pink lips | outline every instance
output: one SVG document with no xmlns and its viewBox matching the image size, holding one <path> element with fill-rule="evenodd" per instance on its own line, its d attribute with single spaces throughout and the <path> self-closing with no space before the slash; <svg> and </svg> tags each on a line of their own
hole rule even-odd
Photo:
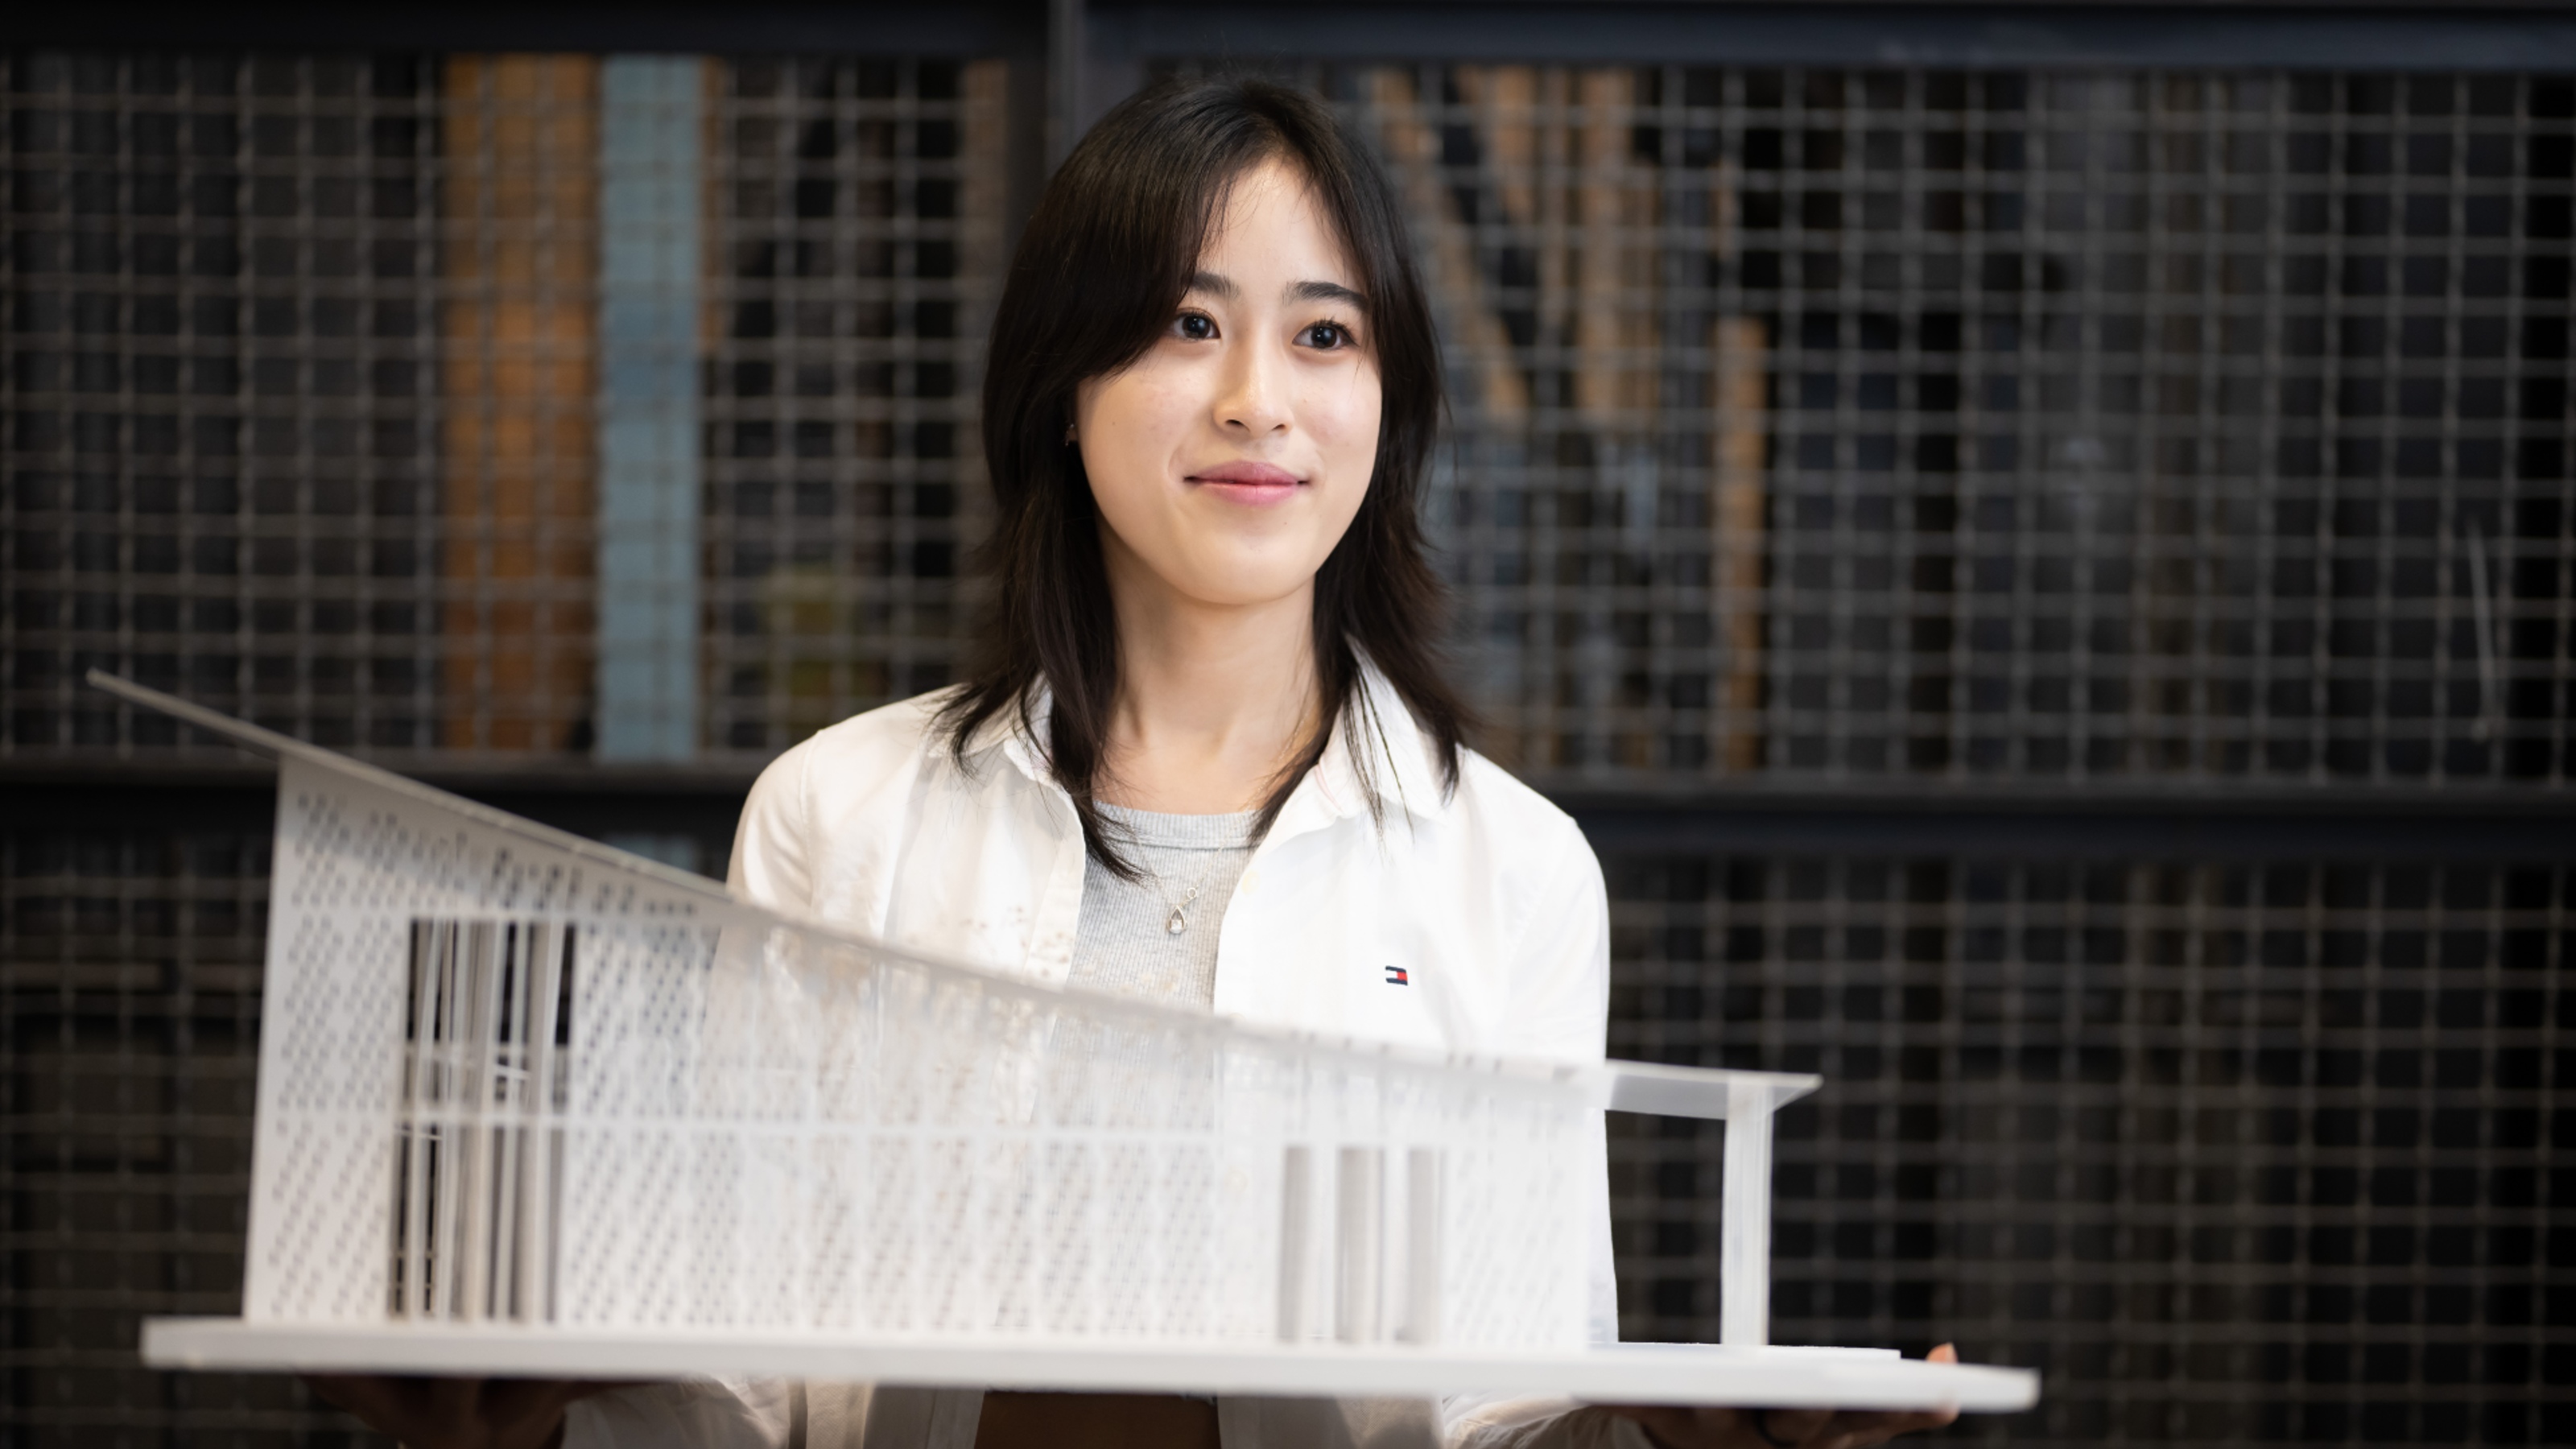
<svg viewBox="0 0 2576 1449">
<path fill-rule="evenodd" d="M 1243 503 L 1265 503 L 1282 501 L 1291 496 L 1302 480 L 1285 470 L 1272 465 L 1251 461 L 1232 461 L 1200 470 L 1186 476 L 1189 482 L 1217 489 L 1221 495 Z"/>
</svg>

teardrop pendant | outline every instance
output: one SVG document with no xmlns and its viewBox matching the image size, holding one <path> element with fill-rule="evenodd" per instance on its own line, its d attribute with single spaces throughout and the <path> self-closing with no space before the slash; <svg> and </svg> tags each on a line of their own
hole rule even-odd
<svg viewBox="0 0 2576 1449">
<path fill-rule="evenodd" d="M 1178 936 L 1186 931 L 1187 923 L 1184 911 L 1174 907 L 1167 921 L 1166 928 L 1168 934 Z"/>
</svg>

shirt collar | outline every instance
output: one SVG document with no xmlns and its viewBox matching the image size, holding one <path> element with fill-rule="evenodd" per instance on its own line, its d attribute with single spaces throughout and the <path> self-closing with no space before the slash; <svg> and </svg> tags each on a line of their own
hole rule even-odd
<svg viewBox="0 0 2576 1449">
<path fill-rule="evenodd" d="M 1036 784 L 1061 792 L 1045 763 L 1052 699 L 1051 690 L 1041 681 L 1031 686 L 1026 697 L 1027 710 L 1006 706 L 986 719 L 968 740 L 964 753 L 971 758 L 998 749 L 1015 768 Z"/>
<path fill-rule="evenodd" d="M 1344 818 L 1369 811 L 1369 787 L 1374 784 L 1382 806 L 1425 820 L 1438 818 L 1450 801 L 1431 756 L 1431 743 L 1390 681 L 1364 654 L 1360 660 L 1360 686 L 1352 708 L 1344 710 L 1316 766 L 1294 795 L 1314 791 L 1331 817 Z M 1045 763 L 1052 693 L 1041 681 L 1030 688 L 1027 712 L 1005 708 L 987 719 L 970 739 L 966 753 L 971 757 L 997 749 L 1027 778 L 1051 790 L 1061 790 Z"/>
<path fill-rule="evenodd" d="M 1382 807 L 1427 820 L 1443 814 L 1449 801 L 1431 757 L 1431 743 L 1390 681 L 1363 654 L 1359 689 L 1352 708 L 1343 712 L 1311 779 L 1336 817 L 1346 817 L 1368 811 L 1372 784 Z"/>
</svg>

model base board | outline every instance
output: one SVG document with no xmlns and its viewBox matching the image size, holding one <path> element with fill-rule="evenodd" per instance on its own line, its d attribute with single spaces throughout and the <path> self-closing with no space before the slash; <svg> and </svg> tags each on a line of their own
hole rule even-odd
<svg viewBox="0 0 2576 1449">
<path fill-rule="evenodd" d="M 973 1348 L 856 1336 L 534 1330 L 494 1325 L 299 1326 L 214 1318 L 148 1320 L 142 1346 L 147 1365 L 171 1369 L 372 1372 L 554 1378 L 639 1378 L 740 1374 L 949 1387 L 1336 1396 L 1434 1397 L 1446 1393 L 1543 1385 L 1581 1400 L 1841 1409 L 2012 1412 L 2036 1401 L 2038 1376 L 2029 1370 L 1924 1362 L 1873 1349 L 1634 1344 L 1567 1353 L 1482 1352 L 1382 1345 L 1278 1349 L 1011 1339 Z"/>
</svg>

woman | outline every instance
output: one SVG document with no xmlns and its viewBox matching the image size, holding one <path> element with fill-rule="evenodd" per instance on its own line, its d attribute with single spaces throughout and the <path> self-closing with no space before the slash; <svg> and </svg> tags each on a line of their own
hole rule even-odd
<svg viewBox="0 0 2576 1449">
<path fill-rule="evenodd" d="M 1439 590 L 1425 562 L 1416 509 L 1441 402 L 1436 338 L 1389 187 L 1315 101 L 1258 81 L 1157 87 L 1104 118 L 1052 181 L 1022 241 L 994 327 L 983 409 L 986 453 L 998 501 L 996 615 L 964 685 L 847 720 L 785 754 L 758 781 L 737 834 L 731 880 L 747 896 L 931 951 L 1002 964 L 1050 982 L 1152 995 L 1265 1023 L 1481 1053 L 1599 1060 L 1607 1006 L 1607 920 L 1598 864 L 1570 819 L 1463 745 L 1464 711 L 1433 664 Z M 1493 1444 L 1844 1445 L 1871 1443 L 1942 1417 L 1602 1408 L 1489 1395 L 1442 1404 L 1006 1394 L 727 1381 L 614 1390 L 448 1388 L 444 1417 L 395 1423 L 406 1386 L 337 1383 L 420 1449 L 462 1426 L 456 1441 L 639 1445 L 1254 1446 Z M 1594 1336 L 1616 1337 L 1605 1183 L 1594 1143 Z M 488 1397 L 496 1434 L 467 1423 Z"/>
</svg>

